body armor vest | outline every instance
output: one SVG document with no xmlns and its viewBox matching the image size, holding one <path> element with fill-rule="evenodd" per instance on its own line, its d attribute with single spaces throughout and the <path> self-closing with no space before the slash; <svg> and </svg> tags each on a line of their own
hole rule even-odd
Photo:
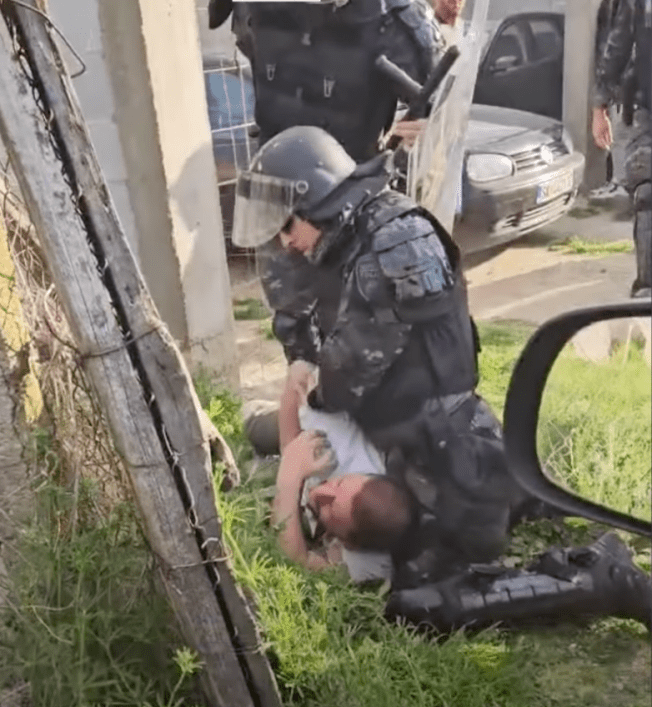
<svg viewBox="0 0 652 707">
<path fill-rule="evenodd" d="M 443 291 L 395 304 L 391 313 L 378 312 L 378 316 L 393 316 L 413 326 L 412 335 L 406 349 L 390 369 L 382 385 L 368 396 L 359 413 L 359 421 L 365 430 L 382 428 L 410 418 L 421 410 L 426 400 L 471 391 L 477 385 L 477 335 L 468 311 L 466 286 L 462 275 L 459 250 L 445 230 L 429 212 L 416 206 L 411 199 L 395 192 L 388 192 L 377 199 L 363 211 L 358 223 L 360 237 L 369 239 L 372 251 L 392 247 L 388 236 L 393 229 L 382 229 L 382 243 L 378 233 L 382 227 L 403 214 L 415 212 L 429 221 L 444 247 L 452 269 L 453 287 Z M 405 235 L 396 229 L 397 247 Z"/>
<path fill-rule="evenodd" d="M 261 143 L 290 126 L 300 124 L 322 127 L 334 136 L 356 161 L 362 161 L 376 154 L 379 134 L 391 124 L 396 106 L 397 92 L 374 66 L 376 57 L 383 52 L 417 80 L 423 81 L 433 65 L 437 47 L 433 33 L 428 34 L 427 22 L 415 22 L 410 8 L 394 7 L 379 0 L 354 0 L 341 7 L 328 3 L 247 3 L 247 22 L 239 16 L 246 11 L 240 7 L 237 27 L 234 19 L 234 31 L 238 31 L 239 45 L 251 60 L 256 93 L 256 120 L 261 130 Z"/>
</svg>

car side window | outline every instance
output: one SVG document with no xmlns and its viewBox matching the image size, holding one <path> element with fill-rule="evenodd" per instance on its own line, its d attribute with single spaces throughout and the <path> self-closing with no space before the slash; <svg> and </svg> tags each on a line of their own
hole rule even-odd
<svg viewBox="0 0 652 707">
<path fill-rule="evenodd" d="M 560 31 L 557 25 L 552 21 L 544 19 L 529 20 L 529 24 L 533 38 L 533 48 L 534 54 L 532 58 L 533 61 L 551 60 L 556 59 L 562 55 L 563 51 L 563 39 Z"/>
<path fill-rule="evenodd" d="M 487 57 L 486 64 L 490 71 L 496 71 L 505 70 L 523 65 L 525 60 L 525 48 L 523 38 L 518 26 L 516 23 L 511 23 L 502 27 L 493 41 Z"/>
</svg>

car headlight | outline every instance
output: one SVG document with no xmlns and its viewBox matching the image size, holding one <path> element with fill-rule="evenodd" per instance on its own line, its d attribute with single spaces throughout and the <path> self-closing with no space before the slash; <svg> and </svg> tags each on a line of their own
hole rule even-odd
<svg viewBox="0 0 652 707">
<path fill-rule="evenodd" d="M 474 182 L 485 182 L 503 178 L 513 175 L 514 169 L 514 165 L 511 159 L 504 155 L 489 153 L 476 153 L 468 156 L 466 162 L 466 170 L 468 178 Z"/>
</svg>

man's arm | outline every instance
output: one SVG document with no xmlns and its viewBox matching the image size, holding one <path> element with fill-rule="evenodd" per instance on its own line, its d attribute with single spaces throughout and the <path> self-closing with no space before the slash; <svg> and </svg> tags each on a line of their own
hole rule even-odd
<svg viewBox="0 0 652 707">
<path fill-rule="evenodd" d="M 283 551 L 291 559 L 312 570 L 323 569 L 331 564 L 329 560 L 316 553 L 309 550 L 302 530 L 301 521 L 300 496 L 305 479 L 313 475 L 330 473 L 334 463 L 334 454 L 324 435 L 314 431 L 308 431 L 302 433 L 286 446 L 282 456 L 276 483 L 277 490 L 272 509 L 272 523 L 280 529 L 278 541 Z"/>
</svg>

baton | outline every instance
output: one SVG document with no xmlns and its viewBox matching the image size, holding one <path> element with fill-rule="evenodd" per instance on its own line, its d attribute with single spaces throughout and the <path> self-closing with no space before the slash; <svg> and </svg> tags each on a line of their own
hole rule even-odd
<svg viewBox="0 0 652 707">
<path fill-rule="evenodd" d="M 422 85 L 415 81 L 402 69 L 384 55 L 379 55 L 375 61 L 376 68 L 401 88 L 403 92 L 409 96 L 406 119 L 415 119 L 427 116 L 428 102 L 448 73 L 461 53 L 457 46 L 451 46 L 444 54 L 442 58 Z M 402 139 L 394 134 L 388 144 L 388 149 L 395 149 Z"/>
</svg>

